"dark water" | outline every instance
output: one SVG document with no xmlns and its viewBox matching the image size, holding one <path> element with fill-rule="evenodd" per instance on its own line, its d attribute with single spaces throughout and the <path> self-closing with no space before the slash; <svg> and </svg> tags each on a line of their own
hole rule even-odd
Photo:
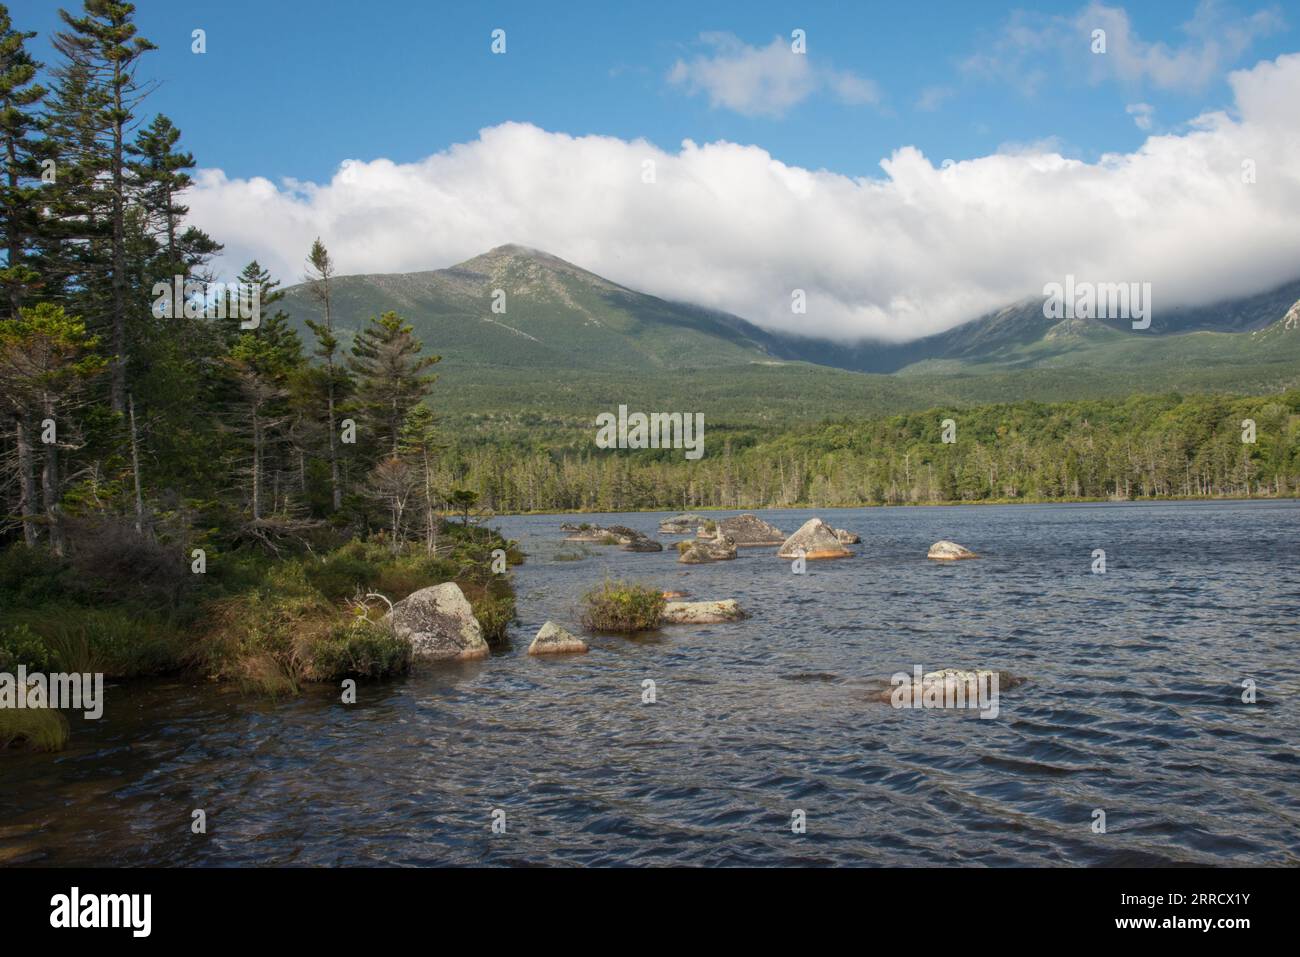
<svg viewBox="0 0 1300 957">
<path fill-rule="evenodd" d="M 272 704 L 198 682 L 114 686 L 101 722 L 74 722 L 70 749 L 56 756 L 23 754 L 0 757 L 0 862 L 52 864 L 766 864 L 981 865 L 1295 864 L 1300 862 L 1300 534 L 1300 505 L 1264 503 L 823 510 L 825 519 L 863 535 L 852 560 L 813 563 L 802 577 L 766 549 L 742 550 L 739 560 L 703 566 L 678 566 L 674 553 L 634 554 L 592 545 L 582 561 L 559 561 L 562 517 L 506 518 L 500 524 L 532 557 L 516 571 L 522 620 L 511 649 L 482 662 L 438 668 L 400 681 L 362 685 L 360 704 L 346 708 L 333 687 Z M 647 638 L 594 637 L 590 654 L 538 660 L 524 654 L 530 638 L 548 617 L 575 629 L 576 597 L 609 574 L 688 591 L 696 598 L 736 597 L 753 616 L 740 624 L 670 628 Z M 983 721 L 972 712 L 897 710 L 869 699 L 872 686 L 915 665 L 998 668 L 1030 679 L 1001 695 L 999 717 Z M 943 565 L 924 559 L 929 543 L 949 537 L 981 552 L 982 560 Z M 585 516 L 655 532 L 659 515 Z M 763 513 L 788 532 L 814 513 L 803 510 Z M 193 808 L 208 812 L 208 835 L 189 834 Z M 1241 703 L 1241 681 L 1257 682 L 1258 704 Z M 1090 573 L 1095 548 L 1107 551 L 1107 574 Z M 807 834 L 791 833 L 793 810 L 806 812 Z M 642 705 L 643 680 L 656 682 L 656 704 Z M 492 834 L 492 810 L 505 811 L 506 833 Z M 1106 812 L 1107 834 L 1091 831 L 1096 808 Z"/>
</svg>

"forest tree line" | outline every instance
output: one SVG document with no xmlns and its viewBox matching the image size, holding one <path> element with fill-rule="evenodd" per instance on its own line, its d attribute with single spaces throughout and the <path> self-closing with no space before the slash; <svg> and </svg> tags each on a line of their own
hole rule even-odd
<svg viewBox="0 0 1300 957">
<path fill-rule="evenodd" d="M 990 405 L 963 409 L 941 409 L 764 432 L 748 428 L 706 430 L 706 454 L 697 462 L 684 461 L 679 450 L 605 451 L 594 448 L 594 427 L 555 448 L 533 448 L 520 441 L 454 443 L 439 466 L 446 474 L 436 480 L 475 489 L 484 505 L 502 511 L 607 511 L 698 508 L 841 507 L 963 502 L 1288 496 L 1300 489 L 1300 390 L 1279 395 L 1245 398 L 1216 395 L 1133 396 L 1127 399 Z"/>
</svg>

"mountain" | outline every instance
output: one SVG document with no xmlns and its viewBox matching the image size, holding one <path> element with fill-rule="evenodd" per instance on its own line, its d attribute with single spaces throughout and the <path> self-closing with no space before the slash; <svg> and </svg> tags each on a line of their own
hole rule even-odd
<svg viewBox="0 0 1300 957">
<path fill-rule="evenodd" d="M 944 332 L 903 344 L 868 342 L 847 346 L 820 340 L 786 338 L 769 347 L 783 356 L 866 372 L 916 374 L 920 373 L 971 372 L 1052 366 L 1065 361 L 1081 366 L 1114 361 L 1117 357 L 1126 362 L 1163 361 L 1181 357 L 1213 362 L 1216 357 L 1249 360 L 1250 338 L 1238 338 L 1236 334 L 1256 332 L 1274 323 L 1300 300 L 1299 279 L 1263 293 L 1206 306 L 1154 310 L 1149 330 L 1133 330 L 1125 320 L 1054 319 L 1044 316 L 1041 297 L 1028 298 Z M 1232 338 L 1195 340 L 1187 336 L 1201 332 L 1227 334 Z"/>
<path fill-rule="evenodd" d="M 447 269 L 409 273 L 342 276 L 332 280 L 333 311 L 338 328 L 349 332 L 370 316 L 394 309 L 413 325 L 416 335 L 451 367 L 629 371 L 675 370 L 770 361 L 776 340 L 758 327 L 728 314 L 668 301 L 628 289 L 544 252 L 507 244 Z M 287 289 L 283 309 L 297 321 L 321 318 L 321 311 L 304 284 Z"/>
<path fill-rule="evenodd" d="M 344 341 L 370 317 L 392 309 L 409 321 L 428 350 L 442 356 L 437 403 L 442 411 L 494 428 L 511 421 L 522 430 L 558 423 L 589 423 L 594 412 L 624 404 L 645 410 L 705 410 L 713 421 L 756 425 L 1018 400 L 1082 399 L 1178 390 L 1256 393 L 1300 386 L 1300 282 L 1215 306 L 1155 313 L 1150 330 L 1134 331 L 1125 323 L 1045 318 L 1040 299 L 1026 299 L 943 333 L 905 344 L 843 344 L 770 333 L 736 316 L 639 293 L 544 252 L 508 244 L 447 269 L 409 273 L 342 276 L 332 280 L 335 326 Z M 321 316 L 306 284 L 289 288 L 281 305 L 312 341 L 302 320 Z M 497 289 L 504 293 L 504 311 L 492 311 Z"/>
</svg>

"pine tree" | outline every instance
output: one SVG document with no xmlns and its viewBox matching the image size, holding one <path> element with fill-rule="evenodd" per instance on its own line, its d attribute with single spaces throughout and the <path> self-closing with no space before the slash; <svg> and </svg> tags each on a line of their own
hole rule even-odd
<svg viewBox="0 0 1300 957">
<path fill-rule="evenodd" d="M 372 317 L 368 325 L 357 334 L 352 347 L 349 367 L 356 376 L 356 406 L 373 438 L 371 446 L 377 454 L 399 454 L 402 426 L 409 412 L 429 394 L 436 377 L 424 371 L 441 360 L 439 356 L 421 356 L 422 344 L 413 334 L 412 327 L 392 310 L 377 318 Z"/>
<path fill-rule="evenodd" d="M 310 293 L 320 305 L 323 313 L 323 322 L 307 319 L 306 324 L 317 337 L 317 345 L 314 354 L 325 361 L 325 379 L 328 444 L 332 505 L 336 512 L 342 507 L 343 489 L 338 456 L 337 405 L 341 395 L 346 392 L 349 382 L 345 371 L 339 367 L 336 360 L 339 344 L 333 330 L 331 281 L 336 270 L 327 250 L 317 236 L 309 253 L 306 280 L 309 284 Z"/>
<path fill-rule="evenodd" d="M 41 491 L 43 518 L 51 550 L 62 556 L 65 548 L 60 505 L 62 494 L 61 450 L 76 448 L 73 415 L 78 407 L 83 384 L 104 369 L 104 360 L 93 351 L 98 344 L 79 318 L 68 316 L 62 308 L 45 302 L 22 310 L 17 317 L 0 321 L 0 402 L 16 428 L 20 495 L 19 508 L 26 543 L 36 543 L 35 434 L 39 434 L 42 452 Z"/>
<path fill-rule="evenodd" d="M 61 9 L 60 14 L 69 31 L 56 34 L 54 46 L 72 68 L 81 68 L 81 76 L 89 81 L 93 97 L 88 103 L 92 112 L 78 121 L 101 135 L 107 165 L 108 179 L 100 188 L 106 193 L 110 247 L 109 267 L 111 296 L 110 341 L 113 357 L 110 369 L 110 403 L 114 413 L 126 413 L 127 345 L 126 220 L 129 200 L 126 137 L 137 106 L 150 90 L 137 82 L 135 74 L 141 56 L 156 46 L 138 35 L 133 19 L 134 5 L 113 0 L 84 0 L 84 16 L 77 17 Z"/>
<path fill-rule="evenodd" d="M 135 158 L 129 164 L 134 192 L 145 213 L 148 228 L 159 233 L 166 262 L 175 270 L 183 271 L 184 262 L 178 244 L 177 228 L 189 209 L 177 201 L 178 195 L 190 186 L 192 181 L 186 171 L 195 167 L 192 154 L 175 150 L 181 133 L 166 116 L 158 114 L 149 127 L 139 133 L 135 142 L 126 149 Z"/>
<path fill-rule="evenodd" d="M 40 228 L 40 176 L 45 144 L 37 136 L 41 122 L 36 110 L 48 91 L 34 80 L 40 64 L 29 55 L 24 44 L 37 34 L 14 30 L 7 8 L 0 4 L 0 149 L 3 153 L 5 171 L 0 183 L 0 241 L 6 256 L 5 266 L 0 271 L 0 284 L 5 288 L 0 315 L 16 318 L 29 289 L 39 284 L 40 276 L 32 267 L 32 241 Z"/>
</svg>

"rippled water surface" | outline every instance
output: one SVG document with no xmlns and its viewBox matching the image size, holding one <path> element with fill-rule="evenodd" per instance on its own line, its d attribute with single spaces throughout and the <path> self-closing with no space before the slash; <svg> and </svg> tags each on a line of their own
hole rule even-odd
<svg viewBox="0 0 1300 957">
<path fill-rule="evenodd" d="M 677 565 L 674 551 L 644 555 L 562 542 L 561 516 L 504 518 L 499 523 L 531 556 L 516 572 L 521 620 L 511 648 L 480 662 L 429 669 L 403 680 L 361 685 L 359 705 L 343 706 L 334 687 L 279 702 L 247 699 L 231 689 L 177 680 L 111 687 L 102 721 L 74 720 L 70 747 L 60 755 L 11 754 L 0 757 L 0 863 L 79 864 L 875 864 L 1295 864 L 1300 862 L 1300 544 L 1300 504 L 1267 502 L 825 510 L 817 514 L 863 535 L 852 560 L 812 563 L 801 577 L 768 549 L 744 549 L 736 561 L 700 566 Z M 636 579 L 704 598 L 735 597 L 752 617 L 735 624 L 670 628 L 639 639 L 593 636 L 590 654 L 541 659 L 526 656 L 528 641 L 547 618 L 576 629 L 577 596 L 607 575 Z M 1001 695 L 999 717 L 984 721 L 971 712 L 894 709 L 871 698 L 889 674 L 914 667 L 995 667 L 1029 679 Z M 949 537 L 981 553 L 981 560 L 942 565 L 924 559 L 930 542 Z M 658 514 L 576 518 L 629 525 L 657 536 Z M 814 513 L 802 509 L 761 513 L 788 533 Z M 208 835 L 189 834 L 193 808 L 208 812 Z M 1090 573 L 1096 548 L 1106 549 L 1107 573 Z M 1240 700 L 1247 677 L 1258 685 L 1258 704 Z M 794 809 L 806 812 L 807 834 L 790 831 Z M 492 834 L 492 810 L 505 811 L 506 833 Z M 642 704 L 644 679 L 655 681 L 656 703 Z M 1091 830 L 1097 808 L 1105 810 L 1107 833 Z"/>
</svg>

